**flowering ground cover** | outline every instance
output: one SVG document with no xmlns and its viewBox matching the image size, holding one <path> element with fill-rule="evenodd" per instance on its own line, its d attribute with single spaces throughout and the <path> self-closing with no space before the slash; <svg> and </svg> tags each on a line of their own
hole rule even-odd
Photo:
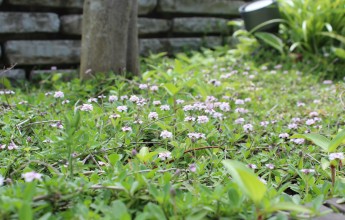
<svg viewBox="0 0 345 220">
<path fill-rule="evenodd" d="M 145 60 L 145 71 L 141 79 L 128 80 L 120 76 L 110 79 L 99 76 L 93 80 L 84 83 L 76 79 L 66 83 L 60 81 L 57 75 L 48 80 L 43 80 L 38 88 L 27 86 L 21 89 L 1 90 L 0 139 L 0 219 L 6 219 L 182 219 L 283 219 L 292 218 L 299 219 L 319 214 L 319 208 L 323 201 L 332 197 L 344 198 L 345 192 L 342 145 L 344 120 L 343 111 L 343 96 L 344 86 L 343 82 L 320 81 L 316 75 L 305 73 L 299 65 L 273 63 L 259 64 L 250 59 L 236 60 L 226 53 L 206 51 L 189 57 L 181 54 L 174 59 L 157 56 Z"/>
</svg>

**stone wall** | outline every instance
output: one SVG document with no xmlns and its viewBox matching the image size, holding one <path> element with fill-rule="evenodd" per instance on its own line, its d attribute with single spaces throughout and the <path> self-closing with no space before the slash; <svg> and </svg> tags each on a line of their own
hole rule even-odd
<svg viewBox="0 0 345 220">
<path fill-rule="evenodd" d="M 77 68 L 79 62 L 83 0 L 0 0 L 0 67 L 7 67 L 15 63 L 17 70 L 12 72 L 17 78 L 21 71 L 24 79 L 25 71 L 35 69 L 46 69 L 53 65 L 59 68 Z M 224 43 L 224 39 L 233 32 L 227 24 L 228 21 L 239 16 L 237 8 L 246 2 L 239 0 L 139 0 L 138 23 L 141 55 L 147 55 L 152 52 L 167 52 L 171 54 L 188 49 L 198 49 L 202 47 L 213 47 Z"/>
</svg>

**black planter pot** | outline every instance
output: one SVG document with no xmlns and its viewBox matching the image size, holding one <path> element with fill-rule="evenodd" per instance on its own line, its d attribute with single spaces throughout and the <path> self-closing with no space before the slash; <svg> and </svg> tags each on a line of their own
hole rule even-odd
<svg viewBox="0 0 345 220">
<path fill-rule="evenodd" d="M 261 24 L 270 20 L 275 19 L 279 19 L 280 15 L 279 11 L 278 4 L 275 0 L 259 0 L 261 1 L 257 1 L 250 3 L 244 5 L 239 8 L 239 11 L 244 21 L 245 26 L 246 30 L 251 31 L 256 27 Z M 279 28 L 279 24 L 277 23 L 271 23 L 259 28 L 259 29 L 255 30 L 255 32 L 263 32 L 278 33 Z"/>
</svg>

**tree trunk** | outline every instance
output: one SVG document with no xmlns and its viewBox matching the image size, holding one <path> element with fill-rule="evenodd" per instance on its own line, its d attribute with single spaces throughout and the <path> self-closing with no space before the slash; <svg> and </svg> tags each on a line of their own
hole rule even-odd
<svg viewBox="0 0 345 220">
<path fill-rule="evenodd" d="M 80 74 L 81 78 L 89 78 L 90 74 L 115 72 L 114 73 L 130 72 L 133 74 L 139 74 L 138 42 L 137 19 L 137 0 L 85 0 L 83 18 L 81 56 L 81 61 Z"/>
</svg>

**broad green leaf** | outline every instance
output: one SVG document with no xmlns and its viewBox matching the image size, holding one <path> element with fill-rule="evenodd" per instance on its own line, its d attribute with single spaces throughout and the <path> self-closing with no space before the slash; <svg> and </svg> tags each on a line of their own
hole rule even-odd
<svg viewBox="0 0 345 220">
<path fill-rule="evenodd" d="M 341 48 L 333 48 L 334 54 L 340 58 L 343 59 L 345 59 L 345 50 Z"/>
<path fill-rule="evenodd" d="M 136 156 L 138 157 L 141 162 L 146 162 L 150 160 L 151 158 L 157 154 L 157 152 L 149 152 L 149 148 L 147 147 L 142 147 L 139 152 Z"/>
<path fill-rule="evenodd" d="M 258 32 L 260 33 L 256 33 L 255 36 L 270 46 L 277 50 L 282 54 L 284 53 L 283 49 L 284 45 L 281 39 L 274 35 L 274 34 L 263 32 Z"/>
<path fill-rule="evenodd" d="M 331 140 L 331 141 L 328 147 L 328 152 L 334 152 L 337 148 L 343 141 L 344 139 L 345 141 L 345 129 L 343 130 L 337 134 L 335 138 Z"/>
<path fill-rule="evenodd" d="M 330 162 L 324 158 L 321 158 L 321 166 L 323 170 L 325 170 L 329 168 L 330 164 Z"/>
<path fill-rule="evenodd" d="M 327 36 L 329 37 L 337 40 L 344 44 L 345 44 L 345 37 L 341 35 L 337 34 L 333 32 L 322 32 L 318 34 L 320 35 Z"/>
<path fill-rule="evenodd" d="M 146 205 L 144 210 L 149 212 L 151 214 L 151 218 L 149 219 L 161 220 L 165 220 L 167 219 L 164 213 L 164 212 L 161 207 L 155 204 L 151 203 L 150 203 Z"/>
<path fill-rule="evenodd" d="M 310 134 L 295 134 L 289 138 L 303 138 L 311 141 L 318 146 L 322 148 L 325 152 L 329 152 L 328 149 L 329 148 L 330 140 L 323 136 L 319 134 L 312 133 Z"/>
<path fill-rule="evenodd" d="M 233 178 L 234 181 L 246 195 L 248 197 L 255 203 L 258 205 L 261 201 L 263 198 L 265 194 L 267 189 L 264 183 L 262 183 L 256 175 L 244 164 L 238 161 L 230 160 L 223 160 L 222 162 L 223 164 L 230 173 Z"/>
<path fill-rule="evenodd" d="M 273 205 L 269 207 L 267 211 L 269 212 L 282 211 L 282 210 L 287 211 L 293 211 L 301 213 L 309 213 L 313 212 L 309 209 L 303 206 L 297 205 L 293 203 L 285 202 L 279 202 L 281 203 L 273 204 Z"/>
<path fill-rule="evenodd" d="M 117 220 L 130 220 L 131 218 L 128 212 L 128 210 L 126 206 L 122 201 L 117 200 L 113 202 L 112 203 L 112 204 L 108 214 L 110 215 L 112 219 Z"/>
<path fill-rule="evenodd" d="M 171 96 L 173 96 L 179 92 L 179 88 L 177 88 L 174 84 L 170 83 L 167 83 L 163 85 L 163 86 Z"/>
<path fill-rule="evenodd" d="M 186 220 L 201 220 L 205 219 L 205 217 L 208 213 L 208 211 L 200 211 L 195 213 L 194 213 L 186 217 Z"/>
<path fill-rule="evenodd" d="M 276 23 L 283 23 L 287 22 L 283 19 L 272 19 L 267 21 L 266 21 L 258 25 L 251 30 L 250 33 L 254 33 L 255 32 L 261 28 L 266 26 L 267 25 L 273 24 Z"/>
<path fill-rule="evenodd" d="M 1 77 L 0 78 L 0 84 L 1 84 L 7 89 L 11 89 L 12 88 L 11 83 L 6 77 Z M 1 72 L 0 71 L 0 76 L 1 76 Z"/>
</svg>

